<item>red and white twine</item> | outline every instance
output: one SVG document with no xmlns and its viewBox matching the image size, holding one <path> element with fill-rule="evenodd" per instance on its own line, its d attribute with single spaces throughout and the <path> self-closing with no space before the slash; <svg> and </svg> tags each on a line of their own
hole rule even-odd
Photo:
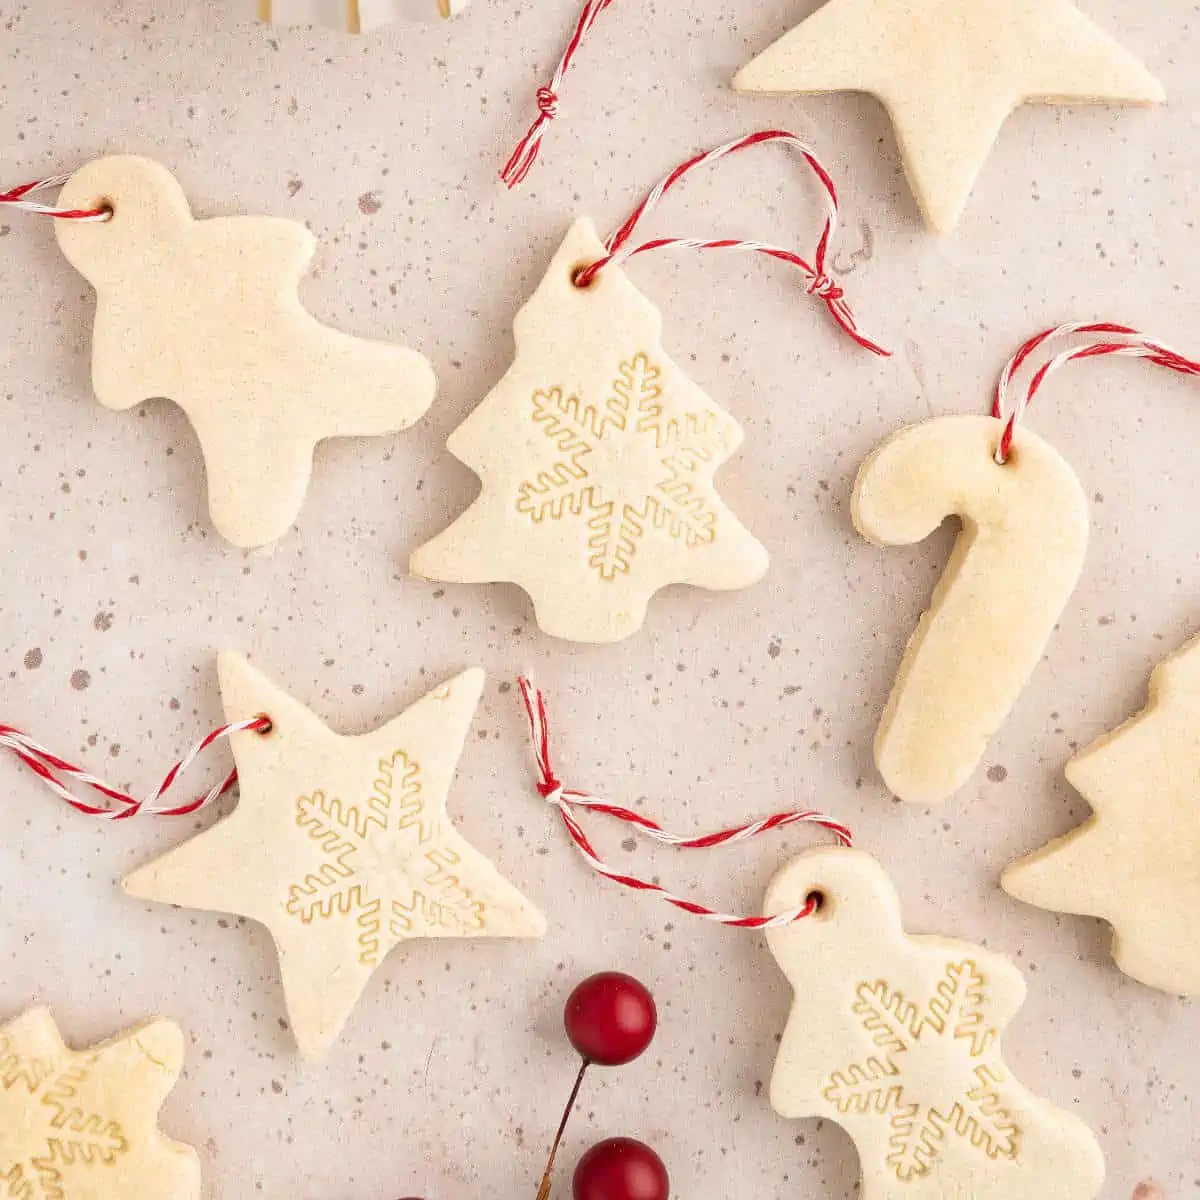
<svg viewBox="0 0 1200 1200">
<path fill-rule="evenodd" d="M 841 845 L 849 847 L 854 843 L 850 829 L 829 817 L 813 810 L 782 812 L 760 820 L 699 837 L 683 837 L 666 832 L 659 823 L 639 813 L 564 786 L 555 774 L 550 759 L 548 722 L 544 696 L 528 679 L 522 678 L 517 682 L 529 723 L 538 776 L 537 789 L 541 796 L 556 807 L 566 830 L 585 861 L 598 874 L 626 888 L 652 893 L 670 905 L 711 922 L 737 928 L 760 929 L 780 928 L 814 915 L 821 903 L 813 896 L 800 908 L 772 915 L 747 917 L 722 913 L 673 894 L 659 885 L 614 869 L 602 860 L 580 824 L 579 815 L 584 812 L 605 814 L 629 825 L 658 843 L 684 849 L 705 849 L 742 842 L 795 824 L 814 824 L 832 833 Z"/>
<path fill-rule="evenodd" d="M 200 811 L 231 789 L 239 777 L 236 768 L 203 796 L 180 806 L 163 806 L 158 803 L 200 755 L 218 740 L 240 732 L 268 733 L 273 725 L 267 716 L 261 715 L 250 719 L 223 725 L 206 736 L 170 769 L 163 780 L 146 799 L 140 800 L 112 786 L 81 768 L 61 758 L 14 727 L 0 724 L 0 747 L 9 749 L 57 795 L 76 810 L 87 815 L 113 821 L 129 819 L 140 814 L 169 817 L 185 816 Z M 63 777 L 76 785 L 80 785 L 103 796 L 109 803 L 99 805 L 81 799 L 71 791 Z"/>
<path fill-rule="evenodd" d="M 548 85 L 538 89 L 536 95 L 538 115 L 513 152 L 501 173 L 501 179 L 511 189 L 519 185 L 527 176 L 538 157 L 546 133 L 551 122 L 557 117 L 559 110 L 559 94 L 563 83 L 582 45 L 600 16 L 611 4 L 613 0 L 587 0 L 573 33 Z"/>
<path fill-rule="evenodd" d="M 61 187 L 71 178 L 70 174 L 61 174 L 32 182 L 5 192 L 0 192 L 0 207 L 7 207 L 57 219 L 84 222 L 105 222 L 112 218 L 112 210 L 107 207 L 92 209 L 66 209 L 43 203 L 29 198 L 40 192 Z"/>
<path fill-rule="evenodd" d="M 1005 428 L 995 453 L 995 461 L 1003 466 L 1009 459 L 1016 430 L 1036 396 L 1050 375 L 1070 362 L 1097 357 L 1116 356 L 1145 359 L 1153 364 L 1183 375 L 1200 376 L 1200 363 L 1189 359 L 1160 342 L 1128 326 L 1104 322 L 1062 324 L 1028 340 L 1004 368 L 997 385 L 992 414 L 996 418 L 1005 422 Z M 1051 344 L 1070 338 L 1082 338 L 1079 343 L 1051 357 L 1033 375 L 1023 389 L 1014 391 L 1013 378 L 1035 353 Z"/>
<path fill-rule="evenodd" d="M 604 269 L 649 252 L 667 249 L 718 250 L 761 254 L 799 269 L 807 279 L 807 292 L 822 301 L 840 328 L 860 346 L 885 358 L 891 354 L 861 333 L 842 289 L 826 271 L 828 255 L 839 224 L 839 200 L 834 180 L 811 148 L 799 136 L 784 130 L 771 129 L 753 133 L 696 155 L 674 169 L 650 191 L 606 244 L 606 255 L 579 271 L 574 280 L 578 287 L 588 287 Z M 812 262 L 796 252 L 760 241 L 739 239 L 702 239 L 690 237 L 661 237 L 635 244 L 633 238 L 641 222 L 655 210 L 666 194 L 695 169 L 710 165 L 734 153 L 768 143 L 780 143 L 797 149 L 821 186 L 827 214 Z"/>
</svg>

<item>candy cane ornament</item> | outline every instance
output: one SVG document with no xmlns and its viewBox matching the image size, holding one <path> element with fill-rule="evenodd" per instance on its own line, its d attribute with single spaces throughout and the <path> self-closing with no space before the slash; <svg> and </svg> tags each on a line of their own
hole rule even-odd
<svg viewBox="0 0 1200 1200">
<path fill-rule="evenodd" d="M 1128 326 L 1104 322 L 1065 324 L 1037 335 L 1020 348 L 1000 376 L 990 417 L 947 416 L 902 429 L 867 457 L 855 483 L 852 508 L 855 525 L 867 540 L 886 546 L 915 544 L 929 535 L 949 516 L 960 516 L 964 526 L 932 604 L 909 642 L 877 732 L 874 757 L 885 782 L 901 800 L 918 803 L 940 802 L 965 785 L 1038 664 L 1082 570 L 1089 532 L 1088 501 L 1073 469 L 1058 452 L 1023 426 L 1024 416 L 1050 376 L 1070 363 L 1111 356 L 1140 358 L 1178 374 L 1200 375 L 1200 364 Z M 1066 340 L 1072 343 L 1035 367 L 1035 361 Z M 1031 371 L 1023 388 L 1015 385 L 1018 373 Z"/>
<path fill-rule="evenodd" d="M 566 787 L 555 774 L 551 761 L 548 719 L 544 695 L 524 676 L 517 681 L 528 722 L 537 773 L 537 793 L 556 808 L 568 834 L 585 861 L 595 873 L 628 889 L 651 893 L 668 904 L 708 922 L 738 928 L 759 930 L 782 928 L 814 915 L 821 907 L 820 896 L 807 895 L 802 904 L 770 915 L 742 916 L 723 913 L 678 896 L 655 883 L 618 871 L 606 863 L 595 849 L 580 823 L 580 813 L 597 813 L 612 817 L 659 843 L 682 849 L 707 849 L 748 840 L 797 824 L 814 825 L 829 831 L 844 848 L 854 845 L 850 828 L 815 810 L 798 810 L 777 813 L 769 817 L 703 836 L 686 837 L 668 833 L 658 822 L 622 806 L 612 804 L 587 793 Z"/>
</svg>

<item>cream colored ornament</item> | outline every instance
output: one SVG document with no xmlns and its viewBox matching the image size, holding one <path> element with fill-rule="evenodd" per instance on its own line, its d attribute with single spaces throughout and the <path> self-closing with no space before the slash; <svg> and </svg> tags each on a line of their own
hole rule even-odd
<svg viewBox="0 0 1200 1200">
<path fill-rule="evenodd" d="M 1161 84 L 1136 59 L 1067 0 L 831 0 L 746 67 L 733 80 L 738 90 L 777 93 L 869 92 L 881 100 L 892 119 L 910 184 L 931 228 L 942 233 L 955 227 L 1003 124 L 1014 109 L 1025 103 L 1161 103 L 1165 97 Z"/>
<path fill-rule="evenodd" d="M 237 914 L 262 922 L 275 938 L 292 1030 L 303 1055 L 317 1057 L 335 1040 L 377 967 L 394 947 L 412 938 L 541 937 L 546 921 L 451 825 L 445 806 L 454 770 L 482 691 L 484 672 L 471 669 L 425 696 L 399 717 L 363 737 L 340 737 L 236 655 L 220 657 L 221 690 L 230 722 L 267 714 L 273 723 L 272 732 L 233 734 L 232 744 L 241 782 L 241 800 L 232 815 L 124 880 L 131 895 L 186 907 Z"/>
<path fill-rule="evenodd" d="M 177 1026 L 165 1020 L 155 1021 L 80 1053 L 66 1047 L 48 1010 L 34 1008 L 0 1029 L 0 1195 L 26 1200 L 200 1200 L 201 1178 L 198 1156 L 191 1147 L 167 1139 L 156 1126 L 160 1108 L 179 1077 L 183 1060 L 183 1037 Z"/>
<path fill-rule="evenodd" d="M 286 25 L 319 25 L 352 33 L 368 32 L 402 18 L 418 18 L 427 14 L 450 17 L 465 10 L 469 0 L 240 0 L 241 5 L 263 21 Z"/>
<path fill-rule="evenodd" d="M 861 1163 L 863 1200 L 1093 1200 L 1102 1185 L 1105 1165 L 1094 1137 L 1078 1119 L 1035 1096 L 1014 1078 L 1002 1055 L 1001 1036 L 1027 997 L 1023 977 L 1007 959 L 970 943 L 904 933 L 896 892 L 878 862 L 861 851 L 837 848 L 807 851 L 783 870 L 769 888 L 764 911 L 779 912 L 801 907 L 810 895 L 820 895 L 823 905 L 815 916 L 766 934 L 770 948 L 796 992 L 795 1004 L 780 1047 L 770 1090 L 771 1105 L 786 1118 L 825 1118 L 842 1125 L 856 1143 Z"/>
<path fill-rule="evenodd" d="M 411 557 L 412 574 L 446 582 L 515 582 L 531 596 L 542 630 L 576 642 L 613 643 L 639 630 L 654 592 L 676 582 L 720 591 L 747 587 L 763 577 L 768 555 L 725 505 L 715 490 L 714 474 L 742 442 L 742 430 L 668 359 L 661 345 L 661 315 L 617 267 L 607 267 L 587 289 L 574 286 L 573 273 L 606 253 L 590 222 L 581 219 L 570 232 L 539 289 L 515 319 L 516 360 L 503 379 L 448 441 L 448 449 L 481 477 L 483 493 L 455 523 Z"/>
<path fill-rule="evenodd" d="M 261 546 L 283 536 L 299 514 L 310 477 L 314 446 L 324 438 L 381 435 L 405 429 L 423 415 L 434 398 L 436 382 L 428 362 L 411 350 L 352 337 L 319 324 L 301 305 L 296 289 L 316 249 L 313 235 L 297 222 L 257 216 L 194 220 L 181 187 L 162 165 L 136 157 L 113 157 L 95 161 L 72 176 L 59 199 L 63 208 L 113 207 L 112 220 L 102 223 L 58 222 L 58 241 L 67 258 L 95 286 L 98 295 L 93 352 L 93 385 L 101 404 L 122 411 L 151 398 L 170 398 L 184 410 L 198 435 L 207 470 L 210 512 L 218 532 L 239 547 Z"/>
<path fill-rule="evenodd" d="M 1173 994 L 1200 995 L 1200 733 L 1200 637 L 1158 666 L 1151 676 L 1149 705 L 1136 717 L 1076 755 L 1066 767 L 1067 778 L 1095 810 L 1095 815 L 1078 829 L 1007 869 L 1001 884 L 1010 895 L 1044 909 L 1104 918 L 1114 927 L 1113 955 L 1120 970 L 1144 984 Z"/>
<path fill-rule="evenodd" d="M 904 428 L 871 454 L 861 467 L 853 492 L 852 519 L 864 537 L 881 546 L 909 545 L 925 539 L 951 515 L 962 518 L 963 527 L 931 604 L 908 645 L 877 732 L 874 758 L 887 785 L 901 800 L 926 804 L 944 800 L 966 782 L 1028 681 L 1080 576 L 1090 531 L 1087 500 L 1072 467 L 1049 445 L 1025 429 L 1004 466 L 993 461 L 1004 423 L 989 417 L 950 415 Z"/>
</svg>

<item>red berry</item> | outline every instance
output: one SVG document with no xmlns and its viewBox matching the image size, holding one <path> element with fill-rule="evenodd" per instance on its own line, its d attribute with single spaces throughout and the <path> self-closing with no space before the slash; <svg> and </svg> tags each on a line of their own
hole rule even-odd
<svg viewBox="0 0 1200 1200">
<path fill-rule="evenodd" d="M 640 1056 L 650 1045 L 657 1027 L 657 1012 L 653 998 L 643 985 L 628 975 L 616 972 L 606 972 L 590 977 L 575 988 L 566 1003 L 564 1021 L 567 1034 L 573 1046 L 586 1061 L 604 1066 L 617 1066 L 625 1064 Z"/>
<path fill-rule="evenodd" d="M 573 1200 L 668 1200 L 670 1192 L 669 1177 L 663 1162 L 651 1148 L 636 1140 L 625 1138 L 613 1138 L 593 1146 L 578 1163 L 573 1180 Z"/>
</svg>

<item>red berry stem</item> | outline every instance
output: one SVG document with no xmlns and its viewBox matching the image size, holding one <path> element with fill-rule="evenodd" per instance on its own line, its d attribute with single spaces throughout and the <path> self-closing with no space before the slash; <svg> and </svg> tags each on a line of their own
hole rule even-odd
<svg viewBox="0 0 1200 1200">
<path fill-rule="evenodd" d="M 537 1200 L 549 1200 L 556 1157 L 570 1117 L 573 1111 L 586 1074 L 591 1064 L 586 1057 L 582 1059 L 580 1068 L 559 1125 L 551 1148 L 547 1164 L 537 1195 Z"/>
</svg>

